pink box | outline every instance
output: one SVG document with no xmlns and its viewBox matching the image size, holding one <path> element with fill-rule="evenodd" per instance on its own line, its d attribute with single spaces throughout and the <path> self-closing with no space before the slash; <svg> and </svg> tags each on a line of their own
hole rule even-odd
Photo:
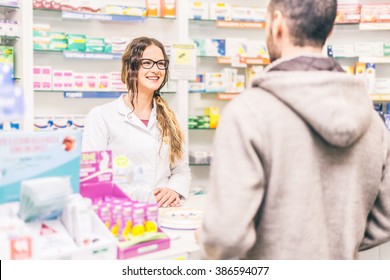
<svg viewBox="0 0 390 280">
<path fill-rule="evenodd" d="M 52 76 L 53 78 L 52 82 L 52 86 L 53 90 L 62 90 L 64 87 L 63 75 L 63 71 L 59 70 L 53 70 Z"/>
<path fill-rule="evenodd" d="M 52 70 L 50 66 L 43 66 L 45 67 L 41 67 L 41 75 L 42 89 L 47 90 L 51 90 L 52 88 Z"/>
<path fill-rule="evenodd" d="M 170 248 L 170 240 L 167 236 L 167 238 L 156 240 L 138 244 L 124 249 L 118 248 L 118 253 L 117 258 L 120 259 L 127 259 L 132 258 L 143 255 L 149 253 L 155 252 Z M 160 228 L 158 232 L 161 232 Z"/>
<path fill-rule="evenodd" d="M 101 151 L 97 152 L 82 152 L 81 157 L 80 176 L 80 180 L 81 184 L 90 183 L 94 183 L 107 182 L 111 183 L 113 178 L 112 169 L 112 156 L 111 151 Z"/>
<path fill-rule="evenodd" d="M 42 71 L 41 67 L 36 66 L 36 67 L 33 68 L 33 85 L 34 89 L 40 89 L 42 88 L 42 84 L 41 77 Z"/>
<path fill-rule="evenodd" d="M 117 255 L 118 259 L 126 259 L 131 258 L 158 251 L 170 248 L 170 240 L 168 236 L 164 237 L 166 238 L 155 240 L 149 241 L 133 245 L 125 248 L 120 248 L 118 245 L 117 251 Z M 112 182 L 103 182 L 101 183 L 86 183 L 80 185 L 80 194 L 85 197 L 91 198 L 93 200 L 99 199 L 105 196 L 111 196 L 119 198 L 127 198 L 130 200 L 122 190 Z M 158 232 L 162 232 L 160 228 Z"/>
</svg>

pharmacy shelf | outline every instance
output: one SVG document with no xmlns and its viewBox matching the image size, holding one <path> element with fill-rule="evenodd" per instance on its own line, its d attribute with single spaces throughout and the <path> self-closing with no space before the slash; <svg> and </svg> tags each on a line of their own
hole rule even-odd
<svg viewBox="0 0 390 280">
<path fill-rule="evenodd" d="M 264 29 L 266 25 L 266 23 L 262 21 L 236 21 L 216 20 L 211 20 L 193 19 L 189 19 L 190 23 L 192 23 L 204 25 L 213 25 L 218 28 L 229 28 L 250 29 Z"/>
<path fill-rule="evenodd" d="M 72 90 L 74 91 L 54 90 L 35 90 L 33 91 L 37 94 L 46 93 L 52 93 L 54 94 L 59 93 L 63 94 L 64 98 L 71 99 L 83 99 L 94 98 L 98 99 L 103 98 L 118 98 L 118 97 L 127 92 L 121 91 L 80 91 Z M 161 92 L 162 95 L 167 94 L 173 94 L 177 92 Z"/>
<path fill-rule="evenodd" d="M 381 101 L 390 101 L 390 93 L 388 94 L 371 94 L 369 95 L 371 100 L 374 101 L 380 102 Z"/>
<path fill-rule="evenodd" d="M 77 98 L 79 99 L 98 98 L 118 98 L 125 92 L 120 92 L 106 91 L 108 92 L 100 91 L 64 91 L 63 94 L 64 98 L 73 99 Z"/>
<path fill-rule="evenodd" d="M 241 93 L 235 92 L 189 92 L 189 94 L 199 94 L 212 95 L 216 95 L 218 100 L 223 100 L 228 101 L 232 99 Z"/>
<path fill-rule="evenodd" d="M 270 59 L 266 58 L 246 57 L 240 57 L 238 61 L 240 64 L 253 65 L 266 65 L 270 64 Z M 196 57 L 203 59 L 214 59 L 216 60 L 218 64 L 232 64 L 232 59 L 231 57 L 221 56 L 211 56 L 199 55 Z"/>
<path fill-rule="evenodd" d="M 131 23 L 132 22 L 136 23 L 141 22 L 141 23 L 150 19 L 160 19 L 175 20 L 177 17 L 152 17 L 138 16 L 124 15 L 114 14 L 92 13 L 87 13 L 70 11 L 66 11 L 46 9 L 34 9 L 34 13 L 39 16 L 51 16 L 60 17 L 65 20 L 73 20 L 90 21 L 123 22 Z"/>
<path fill-rule="evenodd" d="M 338 59 L 354 59 L 356 60 L 360 58 L 357 56 L 334 56 L 331 58 Z"/>
<path fill-rule="evenodd" d="M 120 60 L 122 56 L 122 53 L 89 53 L 79 52 L 67 51 L 63 51 L 63 54 L 64 58 L 69 59 L 82 59 L 101 60 Z"/>
<path fill-rule="evenodd" d="M 129 22 L 144 22 L 146 17 L 142 16 L 138 16 L 120 15 L 113 14 L 91 13 L 86 13 L 67 11 L 62 11 L 61 16 L 63 19 L 82 20 L 96 20 L 100 21 Z"/>
<path fill-rule="evenodd" d="M 35 53 L 41 53 L 45 54 L 50 53 L 62 53 L 63 57 L 66 59 L 79 59 L 98 60 L 120 60 L 122 56 L 122 53 L 93 53 L 69 51 L 65 50 L 64 51 L 60 50 L 34 50 Z"/>
<path fill-rule="evenodd" d="M 376 30 L 390 30 L 390 23 L 388 22 L 384 22 L 386 23 L 360 23 L 359 26 L 359 30 L 367 30 L 371 31 Z"/>
<path fill-rule="evenodd" d="M 378 63 L 376 64 L 384 63 L 382 64 L 390 63 L 390 56 L 384 57 L 376 57 L 363 56 L 359 57 L 359 62 L 368 63 Z"/>
<path fill-rule="evenodd" d="M 360 22 L 336 22 L 335 25 L 338 26 L 354 26 L 358 27 Z"/>
</svg>

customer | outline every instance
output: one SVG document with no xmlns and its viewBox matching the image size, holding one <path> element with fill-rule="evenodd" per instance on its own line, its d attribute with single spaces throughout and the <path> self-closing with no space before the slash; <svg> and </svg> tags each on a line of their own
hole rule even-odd
<svg viewBox="0 0 390 280">
<path fill-rule="evenodd" d="M 252 88 L 240 95 L 226 107 L 216 134 L 214 146 L 215 157 L 212 165 L 209 194 L 200 241 L 204 257 L 210 259 L 244 258 L 249 259 L 354 259 L 358 257 L 358 251 L 378 245 L 390 239 L 390 170 L 389 135 L 382 121 L 374 110 L 364 85 L 360 79 L 346 75 L 336 61 L 321 56 L 321 51 L 334 23 L 337 5 L 337 0 L 271 0 L 268 9 L 266 35 L 267 43 L 272 62 L 262 75 L 253 80 Z"/>
<path fill-rule="evenodd" d="M 187 198 L 189 191 L 189 185 L 191 179 L 187 156 L 183 149 L 184 143 L 184 136 L 174 113 L 169 107 L 166 101 L 161 97 L 159 92 L 168 79 L 168 58 L 163 45 L 154 38 L 141 37 L 133 40 L 127 47 L 122 57 L 122 82 L 126 84 L 128 91 L 115 101 L 93 108 L 87 117 L 83 135 L 83 150 L 90 151 L 111 150 L 114 156 L 122 155 L 127 157 L 136 165 L 142 165 L 146 176 L 146 181 L 155 188 L 155 196 L 159 205 L 165 207 L 179 205 L 180 198 Z"/>
</svg>

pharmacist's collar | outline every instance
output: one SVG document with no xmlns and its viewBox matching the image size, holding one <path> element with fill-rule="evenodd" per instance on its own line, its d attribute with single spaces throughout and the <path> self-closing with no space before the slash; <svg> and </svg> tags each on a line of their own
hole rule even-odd
<svg viewBox="0 0 390 280">
<path fill-rule="evenodd" d="M 129 107 L 128 108 L 124 100 L 124 95 L 126 95 L 127 94 L 123 94 L 117 99 L 117 103 L 118 111 L 121 115 L 130 117 L 134 114 Z M 151 112 L 150 119 L 156 117 L 156 106 L 157 106 L 155 98 L 153 98 L 153 107 Z"/>
</svg>

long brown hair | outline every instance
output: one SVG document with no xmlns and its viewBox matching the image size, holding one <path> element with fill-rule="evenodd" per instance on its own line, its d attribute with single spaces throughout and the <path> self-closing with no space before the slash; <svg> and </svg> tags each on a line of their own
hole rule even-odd
<svg viewBox="0 0 390 280">
<path fill-rule="evenodd" d="M 160 91 L 166 83 L 168 79 L 168 67 L 165 71 L 164 79 L 161 85 L 154 93 L 154 97 L 156 101 L 157 122 L 161 133 L 161 145 L 163 142 L 169 145 L 170 163 L 173 164 L 183 156 L 183 152 L 184 134 L 180 127 L 177 119 L 172 109 L 168 105 L 166 101 L 160 96 Z M 163 44 L 154 38 L 142 37 L 131 40 L 122 56 L 122 63 L 121 80 L 126 86 L 129 93 L 129 100 L 134 111 L 134 102 L 138 97 L 138 73 L 143 53 L 148 46 L 154 45 L 161 49 L 165 60 L 168 61 L 168 57 L 165 51 Z"/>
</svg>

